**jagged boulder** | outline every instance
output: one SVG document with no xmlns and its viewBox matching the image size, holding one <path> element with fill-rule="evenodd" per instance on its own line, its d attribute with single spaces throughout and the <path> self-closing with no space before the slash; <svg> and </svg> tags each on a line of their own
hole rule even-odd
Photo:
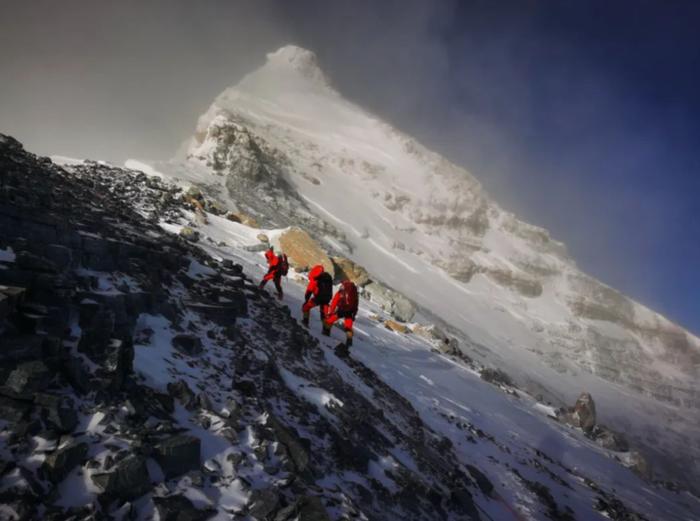
<svg viewBox="0 0 700 521">
<path fill-rule="evenodd" d="M 173 397 L 168 394 L 162 393 L 148 386 L 144 385 L 132 384 L 128 390 L 128 397 L 127 405 L 131 410 L 132 416 L 146 419 L 151 416 L 162 419 L 167 419 L 175 410 Z"/>
<path fill-rule="evenodd" d="M 73 401 L 69 398 L 45 393 L 36 393 L 34 403 L 39 409 L 42 417 L 47 424 L 57 431 L 62 433 L 71 432 L 78 424 L 78 418 Z"/>
<path fill-rule="evenodd" d="M 279 442 L 285 446 L 294 465 L 297 471 L 301 473 L 307 469 L 310 461 L 310 457 L 300 438 L 290 429 L 286 427 L 273 415 L 269 414 L 267 421 L 267 425 L 272 431 L 274 436 Z"/>
<path fill-rule="evenodd" d="M 196 242 L 199 240 L 200 236 L 199 232 L 188 226 L 185 226 L 180 230 L 179 235 L 186 240 L 192 242 Z"/>
<path fill-rule="evenodd" d="M 404 324 L 391 320 L 386 320 L 383 324 L 387 329 L 403 334 L 409 333 L 411 330 Z"/>
<path fill-rule="evenodd" d="M 257 388 L 256 387 L 255 382 L 249 379 L 235 379 L 232 385 L 232 389 L 239 392 L 244 396 L 248 397 L 252 397 L 256 395 Z"/>
<path fill-rule="evenodd" d="M 252 228 L 259 228 L 259 225 L 256 219 L 249 215 L 242 212 L 229 212 L 226 214 L 226 218 L 231 221 L 243 224 Z"/>
<path fill-rule="evenodd" d="M 155 445 L 154 450 L 154 458 L 161 467 L 167 479 L 181 475 L 191 470 L 197 470 L 200 466 L 200 455 L 201 443 L 199 439 L 193 436 L 183 434 L 174 436 L 162 441 Z"/>
<path fill-rule="evenodd" d="M 578 398 L 574 407 L 562 408 L 557 411 L 557 418 L 568 424 L 581 429 L 588 434 L 592 433 L 596 423 L 596 413 L 595 404 L 591 395 L 584 391 Z"/>
<path fill-rule="evenodd" d="M 415 324 L 412 328 L 412 332 L 417 335 L 429 340 L 444 341 L 448 338 L 441 329 L 433 324 L 426 325 L 420 324 Z"/>
<path fill-rule="evenodd" d="M 617 432 L 602 425 L 595 425 L 592 430 L 591 434 L 596 443 L 609 450 L 620 452 L 625 452 L 629 451 L 629 444 L 624 434 Z"/>
<path fill-rule="evenodd" d="M 280 498 L 279 492 L 273 488 L 255 490 L 251 495 L 248 512 L 253 518 L 261 520 L 268 519 L 269 516 L 278 509 Z"/>
<path fill-rule="evenodd" d="M 319 264 L 323 265 L 325 271 L 335 277 L 335 268 L 333 262 L 316 241 L 305 231 L 297 227 L 291 227 L 279 236 L 276 242 L 279 250 L 287 254 L 291 266 L 298 271 L 306 271 L 315 265 Z"/>
<path fill-rule="evenodd" d="M 46 388 L 51 378 L 50 371 L 43 361 L 39 360 L 22 363 L 16 369 L 11 372 L 5 383 L 7 388 L 18 395 L 25 395 L 33 393 Z"/>
<path fill-rule="evenodd" d="M 129 455 L 118 463 L 111 472 L 92 474 L 92 480 L 105 496 L 128 500 L 136 498 L 146 493 L 150 488 L 150 483 L 149 474 L 145 462 L 142 458 L 135 455 Z"/>
<path fill-rule="evenodd" d="M 183 379 L 176 382 L 171 382 L 167 384 L 167 390 L 171 397 L 179 400 L 186 409 L 191 411 L 196 408 L 196 398 L 194 393 Z"/>
<path fill-rule="evenodd" d="M 415 334 L 431 341 L 440 352 L 451 355 L 460 355 L 458 339 L 446 335 L 441 329 L 433 324 L 427 325 L 416 324 L 410 330 Z"/>
<path fill-rule="evenodd" d="M 261 242 L 254 244 L 250 245 L 246 245 L 242 247 L 245 251 L 256 253 L 265 251 L 269 248 L 269 244 Z"/>
<path fill-rule="evenodd" d="M 85 443 L 69 443 L 48 455 L 41 467 L 43 472 L 50 481 L 54 483 L 58 483 L 64 479 L 71 471 L 75 467 L 83 463 L 88 453 L 88 445 Z"/>
<path fill-rule="evenodd" d="M 133 370 L 134 349 L 130 339 L 128 341 L 124 341 L 117 339 L 111 339 L 106 349 L 102 362 L 102 367 L 97 371 L 103 378 L 103 384 L 105 388 L 114 391 L 120 390 L 127 378 Z"/>
<path fill-rule="evenodd" d="M 190 356 L 194 356 L 202 353 L 203 349 L 202 342 L 200 338 L 190 334 L 178 334 L 173 337 L 171 341 L 173 347 L 182 353 Z"/>
<path fill-rule="evenodd" d="M 225 215 L 227 213 L 227 209 L 225 205 L 218 201 L 213 199 L 206 199 L 203 204 L 205 211 L 214 215 L 221 216 Z"/>
<path fill-rule="evenodd" d="M 513 383 L 509 375 L 500 369 L 496 368 L 484 368 L 480 373 L 480 377 L 484 380 L 495 385 L 501 385 L 512 386 Z"/>
<path fill-rule="evenodd" d="M 416 309 L 413 303 L 408 299 L 399 293 L 388 288 L 376 282 L 371 282 L 364 287 L 362 292 L 369 300 L 377 304 L 380 308 L 389 313 L 395 318 L 402 322 L 409 322 L 415 314 Z"/>
<path fill-rule="evenodd" d="M 589 393 L 584 392 L 579 397 L 574 407 L 573 416 L 581 428 L 586 432 L 591 432 L 596 423 L 596 413 L 595 404 L 592 397 Z"/>
<path fill-rule="evenodd" d="M 349 280 L 355 283 L 358 287 L 362 287 L 371 282 L 369 274 L 365 268 L 347 258 L 338 256 L 331 257 L 335 267 L 335 276 L 337 281 Z"/>
<path fill-rule="evenodd" d="M 194 186 L 190 186 L 184 193 L 184 196 L 188 199 L 204 200 L 204 195 L 200 187 Z"/>
<path fill-rule="evenodd" d="M 204 521 L 212 517 L 217 511 L 210 509 L 197 509 L 191 501 L 186 497 L 182 495 L 175 495 L 166 497 L 154 497 L 153 499 L 160 521 Z"/>
</svg>

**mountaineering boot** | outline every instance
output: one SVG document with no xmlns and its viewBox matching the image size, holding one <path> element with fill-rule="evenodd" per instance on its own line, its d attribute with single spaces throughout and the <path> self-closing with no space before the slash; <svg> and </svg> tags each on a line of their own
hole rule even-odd
<svg viewBox="0 0 700 521">
<path fill-rule="evenodd" d="M 346 344 L 341 342 L 342 343 L 337 344 L 334 351 L 336 355 L 340 358 L 348 357 L 349 356 L 349 352 L 348 347 Z"/>
<path fill-rule="evenodd" d="M 330 336 L 331 332 L 331 326 L 324 322 L 322 326 L 322 334 L 325 336 Z"/>
<path fill-rule="evenodd" d="M 353 331 L 351 330 L 346 330 L 346 346 L 348 347 L 352 346 L 353 338 Z"/>
<path fill-rule="evenodd" d="M 304 312 L 303 315 L 302 320 L 302 324 L 307 327 L 309 326 L 309 317 L 310 313 L 308 312 Z"/>
</svg>

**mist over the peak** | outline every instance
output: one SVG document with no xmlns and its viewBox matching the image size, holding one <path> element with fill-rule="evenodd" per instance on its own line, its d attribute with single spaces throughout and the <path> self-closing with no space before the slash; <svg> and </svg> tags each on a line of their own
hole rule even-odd
<svg viewBox="0 0 700 521">
<path fill-rule="evenodd" d="M 584 270 L 699 333 L 697 296 L 700 292 L 698 224 L 699 163 L 695 145 L 700 134 L 697 69 L 700 53 L 694 30 L 699 10 L 687 4 L 661 8 L 648 3 L 568 5 L 532 3 L 386 1 L 382 2 L 137 2 L 99 3 L 84 1 L 5 2 L 0 8 L 0 131 L 13 134 L 37 153 L 100 158 L 120 162 L 130 157 L 168 158 L 193 131 L 197 118 L 221 91 L 264 63 L 266 54 L 290 43 L 315 51 L 322 69 L 339 92 L 471 171 L 499 203 L 531 222 L 549 229 L 564 242 Z"/>
</svg>

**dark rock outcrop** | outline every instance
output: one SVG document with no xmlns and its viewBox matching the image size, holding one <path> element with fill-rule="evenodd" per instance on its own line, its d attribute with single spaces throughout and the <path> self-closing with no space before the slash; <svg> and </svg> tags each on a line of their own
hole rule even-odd
<svg viewBox="0 0 700 521">
<path fill-rule="evenodd" d="M 486 381 L 495 385 L 499 385 L 512 386 L 513 383 L 509 375 L 500 369 L 496 368 L 483 368 L 480 373 L 481 378 Z"/>
<path fill-rule="evenodd" d="M 180 401 L 187 410 L 194 410 L 196 406 L 196 400 L 194 392 L 190 388 L 184 380 L 179 380 L 167 384 L 168 393 L 174 398 Z"/>
<path fill-rule="evenodd" d="M 307 496 L 298 499 L 292 504 L 285 508 L 280 510 L 274 517 L 274 521 L 290 521 L 294 520 L 301 521 L 330 521 L 331 519 L 319 498 L 315 496 Z"/>
<path fill-rule="evenodd" d="M 596 425 L 591 431 L 591 435 L 596 442 L 604 448 L 618 452 L 627 452 L 630 448 L 628 441 L 624 434 L 612 430 L 602 425 Z"/>
<path fill-rule="evenodd" d="M 248 511 L 251 516 L 256 519 L 263 520 L 267 519 L 278 509 L 280 501 L 280 495 L 278 491 L 269 487 L 268 489 L 261 489 L 253 491 L 249 503 Z"/>
<path fill-rule="evenodd" d="M 197 509 L 189 499 L 181 495 L 175 495 L 166 497 L 154 497 L 153 499 L 160 521 L 205 521 L 213 516 L 216 512 L 211 509 Z"/>
<path fill-rule="evenodd" d="M 10 374 L 4 385 L 17 395 L 26 396 L 46 388 L 50 381 L 50 371 L 43 361 L 39 360 L 35 360 L 30 362 L 26 362 L 16 367 Z"/>
<path fill-rule="evenodd" d="M 189 471 L 199 469 L 200 465 L 200 439 L 193 436 L 185 435 L 177 435 L 155 444 L 153 456 L 161 467 L 167 479 L 181 475 Z"/>
<path fill-rule="evenodd" d="M 39 410 L 41 415 L 49 426 L 60 433 L 67 433 L 73 431 L 78 424 L 78 418 L 73 400 L 67 397 L 43 393 L 36 393 L 34 401 L 35 405 Z"/>
<path fill-rule="evenodd" d="M 573 407 L 565 408 L 557 410 L 557 417 L 564 422 L 576 427 L 580 428 L 587 433 L 591 433 L 596 424 L 596 413 L 595 404 L 591 395 L 586 392 L 582 392 Z"/>
<path fill-rule="evenodd" d="M 200 354 L 203 350 L 201 338 L 188 334 L 177 334 L 171 341 L 174 348 L 183 353 L 192 356 Z"/>
<path fill-rule="evenodd" d="M 286 427 L 274 416 L 270 414 L 267 420 L 267 425 L 273 432 L 275 438 L 287 448 L 291 459 L 297 472 L 302 473 L 306 470 L 309 464 L 309 455 L 303 443 L 296 434 Z"/>
<path fill-rule="evenodd" d="M 86 457 L 88 452 L 88 445 L 85 443 L 70 443 L 48 455 L 42 465 L 42 469 L 48 479 L 54 483 L 58 483 L 64 479 L 70 472 L 73 468 L 84 463 Z"/>
<path fill-rule="evenodd" d="M 143 459 L 135 455 L 131 455 L 121 460 L 111 472 L 92 474 L 92 480 L 105 496 L 128 500 L 134 499 L 144 494 L 150 490 L 150 482 L 148 470 Z"/>
</svg>

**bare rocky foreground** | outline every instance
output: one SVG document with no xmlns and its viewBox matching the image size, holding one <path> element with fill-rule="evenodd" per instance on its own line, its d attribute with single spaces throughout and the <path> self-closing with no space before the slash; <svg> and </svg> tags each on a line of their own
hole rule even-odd
<svg viewBox="0 0 700 521">
<path fill-rule="evenodd" d="M 471 496 L 479 491 L 473 479 L 455 462 L 439 436 L 427 429 L 408 403 L 370 374 L 363 376 L 387 405 L 379 410 L 325 365 L 318 344 L 289 317 L 288 310 L 268 301 L 236 266 L 216 263 L 187 241 L 164 232 L 126 204 L 130 191 L 151 191 L 159 202 L 152 214 L 164 214 L 174 193 L 143 175 L 108 172 L 103 176 L 69 175 L 49 162 L 27 155 L 18 143 L 3 137 L 0 161 L 2 247 L 11 246 L 17 257 L 0 271 L 2 336 L 2 414 L 4 431 L 1 470 L 5 484 L 0 498 L 6 515 L 26 519 L 95 519 L 132 511 L 136 499 L 150 493 L 161 519 L 206 519 L 216 511 L 197 510 L 185 496 L 171 493 L 167 481 L 187 476 L 193 487 L 207 489 L 228 486 L 232 473 L 202 465 L 201 441 L 175 418 L 178 404 L 204 429 L 216 429 L 235 448 L 243 431 L 257 439 L 251 453 L 232 451 L 229 459 L 248 505 L 231 513 L 281 521 L 286 519 L 323 520 L 331 516 L 432 519 L 450 516 L 479 518 Z M 132 372 L 135 343 L 148 343 L 150 331 L 136 327 L 141 314 L 166 317 L 178 334 L 172 339 L 186 365 L 200 370 L 199 388 L 176 379 L 167 385 L 167 394 L 143 384 Z M 412 455 L 419 469 L 398 468 L 392 478 L 403 486 L 395 494 L 374 478 L 369 488 L 349 482 L 333 493 L 315 485 L 315 480 L 329 472 L 347 468 L 367 476 L 369 463 L 399 448 Z M 343 407 L 325 413 L 298 399 L 285 385 L 279 371 L 289 370 L 321 383 L 343 401 Z M 96 501 L 66 509 L 54 506 L 61 501 L 59 484 L 77 468 L 79 474 L 88 474 L 99 492 Z M 192 260 L 212 269 L 202 281 L 187 274 Z M 156 461 L 163 475 L 149 475 L 148 460 Z M 86 429 L 84 418 L 99 418 L 99 429 Z M 248 482 L 245 471 L 263 473 Z M 113 281 L 113 287 L 99 287 L 105 279 Z M 236 325 L 240 317 L 247 317 L 245 326 Z"/>
<path fill-rule="evenodd" d="M 160 520 L 222 518 L 315 521 L 330 519 L 490 519 L 487 505 L 502 502 L 486 470 L 457 457 L 451 441 L 425 424 L 410 402 L 359 361 L 348 359 L 350 378 L 328 363 L 326 349 L 291 317 L 289 310 L 259 291 L 237 264 L 216 261 L 183 237 L 164 232 L 156 223 L 178 218 L 182 202 L 179 189 L 140 173 L 88 162 L 68 172 L 23 150 L 18 141 L 0 136 L 0 332 L 0 519 L 138 519 L 158 515 Z M 647 519 L 597 484 L 539 451 L 519 464 L 554 478 L 570 489 L 581 486 L 595 498 L 590 508 L 618 520 Z M 544 484 L 509 470 L 548 518 L 562 520 L 577 519 L 574 511 L 562 506 Z M 475 425 L 448 418 L 470 443 L 490 443 L 505 456 L 512 451 Z M 156 364 L 163 348 L 173 353 L 158 379 L 147 379 L 134 370 L 135 363 Z M 578 407 L 572 414 L 578 425 L 593 430 L 589 408 Z M 322 389 L 328 394 L 315 405 L 292 389 Z M 483 377 L 511 392 L 508 382 L 495 373 Z"/>
</svg>

